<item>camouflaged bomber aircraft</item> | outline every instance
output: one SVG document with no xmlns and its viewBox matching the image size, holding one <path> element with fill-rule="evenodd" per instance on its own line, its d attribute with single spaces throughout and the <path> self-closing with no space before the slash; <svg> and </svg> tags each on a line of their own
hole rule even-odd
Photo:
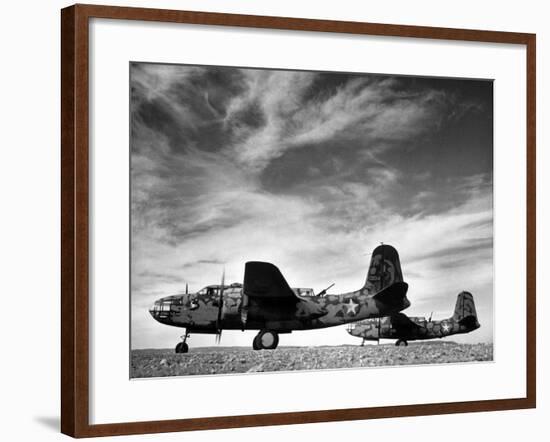
<svg viewBox="0 0 550 442">
<path fill-rule="evenodd" d="M 186 353 L 189 347 L 186 341 L 190 333 L 216 334 L 218 343 L 223 329 L 238 330 L 260 330 L 252 342 L 255 350 L 276 348 L 279 340 L 278 334 L 342 325 L 354 321 L 391 315 L 409 307 L 410 303 L 406 296 L 408 284 L 404 282 L 397 251 L 389 245 L 381 245 L 374 249 L 365 285 L 359 290 L 339 295 L 325 294 L 329 287 L 315 295 L 312 289 L 291 288 L 275 265 L 265 262 L 246 262 L 243 284 L 237 283 L 225 285 L 223 275 L 221 285 L 210 285 L 193 294 L 187 293 L 160 298 L 149 310 L 154 319 L 163 324 L 185 328 L 184 340 L 176 345 L 176 353 Z"/>
<path fill-rule="evenodd" d="M 387 317 L 357 322 L 349 325 L 347 330 L 349 334 L 363 339 L 361 345 L 363 346 L 366 340 L 378 341 L 382 339 L 397 339 L 395 346 L 408 345 L 408 340 L 423 340 L 446 337 L 451 335 L 468 333 L 480 327 L 472 294 L 468 292 L 461 292 L 458 296 L 453 316 L 445 320 L 432 321 L 431 316 L 428 321 L 423 317 L 409 317 L 402 313 L 397 313 Z"/>
</svg>

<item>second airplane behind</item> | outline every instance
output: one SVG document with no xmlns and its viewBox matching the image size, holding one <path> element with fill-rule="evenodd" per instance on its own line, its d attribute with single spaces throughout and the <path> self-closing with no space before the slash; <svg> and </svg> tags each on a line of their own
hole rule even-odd
<svg viewBox="0 0 550 442">
<path fill-rule="evenodd" d="M 445 337 L 456 334 L 465 334 L 480 328 L 472 294 L 468 292 L 462 292 L 458 295 L 453 317 L 441 320 L 434 320 L 421 317 L 409 317 L 402 313 L 398 313 L 384 318 L 369 319 L 348 325 L 348 334 L 364 339 L 361 344 L 362 346 L 366 340 L 375 341 L 382 339 L 396 339 L 396 345 L 408 345 L 408 340 L 425 340 Z"/>
</svg>

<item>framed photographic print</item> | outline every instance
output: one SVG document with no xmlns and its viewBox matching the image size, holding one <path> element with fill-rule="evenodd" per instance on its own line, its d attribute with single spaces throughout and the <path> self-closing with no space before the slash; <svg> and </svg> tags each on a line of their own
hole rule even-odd
<svg viewBox="0 0 550 442">
<path fill-rule="evenodd" d="M 317 422 L 536 407 L 535 231 L 535 36 L 531 34 L 103 6 L 76 5 L 62 10 L 62 433 L 82 437 Z"/>
</svg>

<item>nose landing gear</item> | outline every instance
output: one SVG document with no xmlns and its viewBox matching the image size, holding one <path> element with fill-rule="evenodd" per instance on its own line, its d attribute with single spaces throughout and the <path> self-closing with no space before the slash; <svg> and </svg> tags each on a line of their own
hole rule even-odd
<svg viewBox="0 0 550 442">
<path fill-rule="evenodd" d="M 175 348 L 175 352 L 178 353 L 186 353 L 189 351 L 189 347 L 186 341 L 190 334 L 186 332 L 185 334 L 180 337 L 184 340 L 183 341 L 178 343 Z"/>
<path fill-rule="evenodd" d="M 278 346 L 279 338 L 278 333 L 273 331 L 267 330 L 261 330 L 256 336 L 253 341 L 253 349 L 256 350 L 270 349 L 274 349 Z"/>
</svg>

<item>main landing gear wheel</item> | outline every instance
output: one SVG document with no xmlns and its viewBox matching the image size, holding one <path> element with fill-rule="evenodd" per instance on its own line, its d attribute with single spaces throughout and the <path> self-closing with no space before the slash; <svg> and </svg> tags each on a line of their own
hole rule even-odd
<svg viewBox="0 0 550 442">
<path fill-rule="evenodd" d="M 398 346 L 408 346 L 408 342 L 405 340 L 400 339 L 396 341 L 395 345 Z"/>
<path fill-rule="evenodd" d="M 260 335 L 258 335 L 254 337 L 252 346 L 253 348 L 253 350 L 260 350 L 260 348 L 258 342 L 258 336 Z"/>
<path fill-rule="evenodd" d="M 184 343 L 185 342 L 181 342 L 176 345 L 175 350 L 176 353 L 187 353 L 189 349 L 188 344 Z"/>
<path fill-rule="evenodd" d="M 271 349 L 275 349 L 278 345 L 279 339 L 278 333 L 273 331 L 265 330 L 261 330 L 258 334 L 253 341 L 253 350 Z"/>
</svg>

